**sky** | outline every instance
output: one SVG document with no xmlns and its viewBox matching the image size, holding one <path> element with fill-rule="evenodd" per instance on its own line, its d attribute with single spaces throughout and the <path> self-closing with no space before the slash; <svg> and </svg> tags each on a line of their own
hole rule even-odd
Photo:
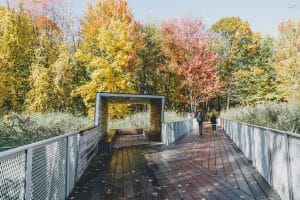
<svg viewBox="0 0 300 200">
<path fill-rule="evenodd" d="M 260 32 L 264 34 L 277 35 L 277 28 L 280 22 L 290 19 L 300 19 L 300 0 L 128 0 L 129 5 L 136 19 L 143 23 L 154 21 L 161 21 L 173 18 L 178 18 L 188 16 L 201 17 L 205 25 L 208 27 L 223 17 L 237 16 L 244 20 L 248 21 L 255 32 Z M 85 10 L 87 2 L 95 3 L 95 0 L 73 0 L 74 10 L 77 16 L 81 16 L 81 13 Z M 0 4 L 6 3 L 6 0 L 0 0 Z"/>
<path fill-rule="evenodd" d="M 248 21 L 255 32 L 260 32 L 264 34 L 277 35 L 277 28 L 280 22 L 290 19 L 300 19 L 300 0 L 128 0 L 130 6 L 136 19 L 137 19 L 143 23 L 154 21 L 161 21 L 172 18 L 180 18 L 188 15 L 202 18 L 203 21 L 206 25 L 208 27 L 223 17 L 237 16 L 244 20 Z M 78 8 L 84 9 L 86 2 L 86 0 L 78 0 Z"/>
</svg>

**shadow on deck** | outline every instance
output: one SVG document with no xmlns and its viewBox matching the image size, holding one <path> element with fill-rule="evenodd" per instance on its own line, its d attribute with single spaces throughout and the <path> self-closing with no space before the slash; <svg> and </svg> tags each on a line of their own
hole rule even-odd
<svg viewBox="0 0 300 200">
<path fill-rule="evenodd" d="M 267 183 L 243 156 L 240 152 L 223 133 L 219 128 L 217 136 L 212 136 L 207 126 L 204 136 L 200 137 L 195 131 L 181 139 L 175 144 L 168 146 L 150 143 L 140 136 L 133 136 L 132 141 L 129 136 L 117 138 L 117 144 L 112 155 L 98 155 L 94 160 L 89 168 L 76 186 L 69 199 L 95 200 L 104 199 L 208 199 L 232 200 L 237 199 L 280 199 L 278 195 L 273 191 Z"/>
</svg>

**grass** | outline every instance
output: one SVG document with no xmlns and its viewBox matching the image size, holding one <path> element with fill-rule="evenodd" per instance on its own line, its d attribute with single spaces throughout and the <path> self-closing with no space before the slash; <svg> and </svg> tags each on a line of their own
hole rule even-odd
<svg viewBox="0 0 300 200">
<path fill-rule="evenodd" d="M 0 151 L 19 146 L 31 143 L 52 137 L 64 134 L 71 133 L 79 132 L 81 130 L 89 128 L 93 126 L 93 120 L 86 117 L 81 117 L 75 116 L 69 113 L 63 113 L 57 112 L 55 113 L 46 113 L 24 114 L 18 114 L 14 113 L 7 115 L 0 119 Z M 110 129 L 129 128 L 149 128 L 149 124 L 150 114 L 147 112 L 143 113 L 136 113 L 132 115 L 126 117 L 122 119 L 114 120 L 109 120 L 108 126 Z M 165 121 L 179 121 L 187 119 L 190 115 L 186 113 L 177 113 L 173 111 L 165 112 Z"/>
<path fill-rule="evenodd" d="M 294 133 L 299 134 L 300 132 L 300 106 L 292 104 L 287 103 L 283 103 L 269 102 L 269 103 L 254 105 L 256 106 L 240 107 L 234 108 L 227 111 L 223 111 L 221 114 L 221 117 L 242 122 L 271 128 Z"/>
<path fill-rule="evenodd" d="M 148 112 L 143 112 L 139 113 L 136 113 L 132 115 L 126 116 L 125 118 L 121 119 L 113 120 L 109 120 L 108 124 L 108 128 L 111 129 L 130 128 L 149 128 L 150 123 L 150 113 Z M 164 121 L 166 122 L 179 121 L 185 120 L 192 117 L 192 115 L 187 113 L 178 113 L 174 111 L 168 111 L 164 113 Z"/>
<path fill-rule="evenodd" d="M 85 117 L 78 117 L 68 113 L 38 113 L 30 115 L 26 115 L 13 113 L 3 117 L 0 121 L 0 148 L 9 148 L 26 144 L 38 141 L 44 139 L 68 133 L 73 133 L 93 126 L 93 121 Z"/>
</svg>

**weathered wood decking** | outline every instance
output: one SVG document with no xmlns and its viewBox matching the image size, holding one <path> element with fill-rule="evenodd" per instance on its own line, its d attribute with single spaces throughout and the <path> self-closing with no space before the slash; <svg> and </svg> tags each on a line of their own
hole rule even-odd
<svg viewBox="0 0 300 200">
<path fill-rule="evenodd" d="M 130 140 L 130 136 L 118 138 L 117 143 L 117 147 L 112 155 L 98 155 L 75 188 L 69 199 L 96 199 L 176 199 L 241 199 L 280 199 L 278 196 L 248 162 L 226 136 L 219 129 L 217 136 L 213 136 L 209 133 L 211 128 L 207 127 L 204 136 L 200 137 L 196 132 L 190 134 L 181 139 L 176 143 L 170 146 L 161 145 L 148 143 L 142 136 L 133 136 L 135 140 Z M 130 145 L 133 142 L 138 145 Z"/>
</svg>

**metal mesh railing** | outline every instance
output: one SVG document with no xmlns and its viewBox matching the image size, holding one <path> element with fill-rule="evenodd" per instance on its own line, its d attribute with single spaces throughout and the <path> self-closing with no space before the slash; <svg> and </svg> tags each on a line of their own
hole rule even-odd
<svg viewBox="0 0 300 200">
<path fill-rule="evenodd" d="M 16 154 L 1 160 L 0 161 L 0 199 L 3 200 L 15 200 L 22 199 L 24 198 L 25 178 L 26 158 L 26 154 L 23 152 Z"/>
<path fill-rule="evenodd" d="M 6 151 L 0 152 L 0 200 L 14 200 L 23 199 L 27 200 L 31 199 L 36 200 L 61 200 L 66 199 L 73 189 L 80 176 L 79 172 L 84 171 L 79 163 L 84 163 L 88 154 L 87 152 L 91 151 L 90 147 L 97 148 L 97 144 L 102 136 L 97 132 L 98 128 L 86 130 L 84 134 L 80 133 L 61 136 L 49 139 L 36 143 L 20 147 Z M 80 142 L 86 141 L 93 142 L 94 145 L 80 145 Z M 98 137 L 94 137 L 96 133 Z M 96 149 L 92 150 L 96 152 Z"/>
<path fill-rule="evenodd" d="M 79 139 L 78 135 L 73 136 L 69 137 L 68 146 L 69 151 L 68 154 L 68 161 L 69 159 L 68 165 L 67 176 L 68 178 L 67 193 L 69 195 L 73 189 L 74 185 L 75 187 L 76 179 L 76 174 L 77 160 L 79 144 Z"/>
<path fill-rule="evenodd" d="M 196 123 L 195 119 L 189 119 L 189 120 L 174 122 L 164 122 L 162 125 L 162 143 L 168 145 L 174 142 L 179 138 L 188 133 L 196 127 Z"/>
<path fill-rule="evenodd" d="M 33 149 L 32 174 L 32 180 L 31 195 L 32 199 L 65 199 L 65 188 L 66 164 L 66 137 L 59 140 L 47 145 L 39 147 Z"/>
<path fill-rule="evenodd" d="M 299 157 L 300 151 L 300 136 L 294 134 L 272 129 L 249 124 L 237 122 L 226 119 L 222 119 L 223 127 L 226 133 L 240 149 L 248 159 L 252 161 L 253 165 L 271 186 L 277 191 L 281 198 L 285 200 L 300 199 L 300 161 Z"/>
</svg>

